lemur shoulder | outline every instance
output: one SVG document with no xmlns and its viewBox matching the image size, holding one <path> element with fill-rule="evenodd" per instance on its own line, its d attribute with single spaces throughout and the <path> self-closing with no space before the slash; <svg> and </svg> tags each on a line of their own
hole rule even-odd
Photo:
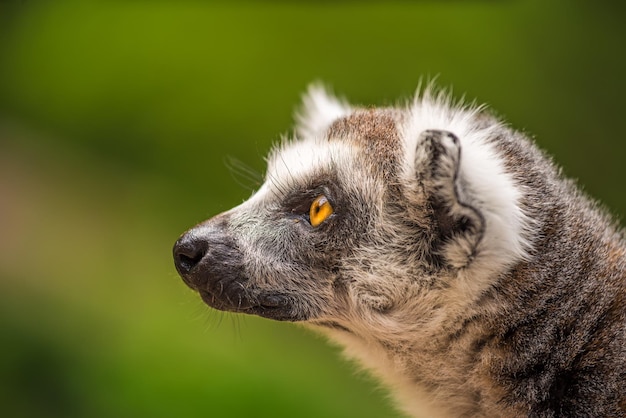
<svg viewBox="0 0 626 418">
<path fill-rule="evenodd" d="M 303 323 L 328 335 L 389 385 L 401 408 L 410 415 L 427 417 L 592 416 L 626 417 L 626 244 L 620 227 L 579 190 L 524 134 L 515 131 L 480 107 L 454 104 L 447 95 L 425 89 L 409 103 L 390 108 L 356 108 L 316 85 L 309 89 L 298 117 L 295 138 L 286 139 L 270 153 L 265 183 L 248 201 L 191 229 L 178 240 L 174 249 L 175 264 L 184 281 L 209 305 L 217 309 Z"/>
</svg>

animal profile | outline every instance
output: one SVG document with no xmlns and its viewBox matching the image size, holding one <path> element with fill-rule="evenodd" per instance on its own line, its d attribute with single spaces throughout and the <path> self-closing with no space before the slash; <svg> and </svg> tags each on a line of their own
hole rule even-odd
<svg viewBox="0 0 626 418">
<path fill-rule="evenodd" d="M 527 136 L 509 127 L 482 107 L 462 105 L 431 88 L 420 90 L 412 101 L 392 107 L 358 107 L 334 96 L 321 86 L 313 84 L 304 97 L 293 138 L 286 138 L 271 151 L 264 184 L 245 202 L 190 229 L 174 245 L 175 266 L 184 281 L 212 308 L 304 324 L 328 336 L 388 385 L 401 409 L 414 417 L 626 417 L 626 242 L 619 226 L 578 189 Z"/>
</svg>

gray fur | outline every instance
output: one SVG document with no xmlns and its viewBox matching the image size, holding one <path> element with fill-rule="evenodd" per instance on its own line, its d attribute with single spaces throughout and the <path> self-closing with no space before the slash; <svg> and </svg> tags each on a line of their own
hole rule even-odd
<svg viewBox="0 0 626 418">
<path fill-rule="evenodd" d="M 191 229 L 177 241 L 174 251 L 177 268 L 186 283 L 199 292 L 205 302 L 216 309 L 254 314 L 273 319 L 302 322 L 329 335 L 391 387 L 402 409 L 415 416 L 626 417 L 626 244 L 621 231 L 598 206 L 583 195 L 530 140 L 480 109 L 453 105 L 445 95 L 434 96 L 427 90 L 406 106 L 377 109 L 354 108 L 313 86 L 298 117 L 298 138 L 277 146 L 270 157 L 266 182 L 250 200 Z M 323 193 L 332 202 L 334 213 L 316 229 L 308 223 L 310 202 Z"/>
</svg>

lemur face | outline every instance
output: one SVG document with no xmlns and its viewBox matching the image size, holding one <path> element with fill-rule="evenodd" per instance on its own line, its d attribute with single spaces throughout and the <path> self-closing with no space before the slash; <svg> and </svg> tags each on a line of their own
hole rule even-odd
<svg viewBox="0 0 626 418">
<path fill-rule="evenodd" d="M 248 201 L 189 230 L 177 242 L 174 250 L 177 269 L 187 284 L 199 293 L 207 304 L 217 309 L 255 314 L 273 319 L 296 321 L 332 316 L 344 310 L 352 280 L 345 268 L 353 263 L 367 265 L 370 261 L 358 249 L 371 244 L 377 229 L 376 224 L 384 205 L 385 191 L 381 176 L 372 171 L 362 150 L 343 140 L 318 139 L 294 142 L 277 149 L 271 157 L 265 183 Z"/>
<path fill-rule="evenodd" d="M 515 192 L 504 193 L 489 176 L 497 169 L 490 160 L 482 165 L 480 144 L 474 145 L 468 154 L 483 167 L 464 169 L 461 158 L 462 141 L 470 144 L 477 131 L 468 129 L 473 113 L 446 114 L 435 107 L 422 113 L 420 108 L 355 109 L 315 88 L 305 98 L 304 114 L 300 117 L 297 138 L 276 148 L 270 156 L 265 183 L 248 201 L 189 230 L 175 243 L 174 252 L 176 267 L 186 284 L 198 292 L 206 303 L 216 309 L 253 314 L 277 320 L 306 321 L 352 331 L 365 321 L 369 330 L 374 322 L 381 323 L 407 317 L 402 312 L 408 310 L 427 319 L 436 307 L 444 305 L 459 294 L 454 286 L 461 286 L 466 298 L 468 285 L 455 283 L 454 276 L 471 264 L 474 268 L 488 270 L 510 263 L 523 252 L 516 236 L 501 234 L 498 222 L 506 224 L 506 231 L 516 231 Z M 490 192 L 496 196 L 495 208 L 481 207 Z M 456 128 L 464 139 L 442 128 Z M 487 195 L 476 197 L 470 193 L 484 190 Z M 470 284 L 479 294 L 481 282 Z M 493 168 L 485 177 L 479 171 Z M 514 245 L 502 246 L 512 239 Z"/>
</svg>

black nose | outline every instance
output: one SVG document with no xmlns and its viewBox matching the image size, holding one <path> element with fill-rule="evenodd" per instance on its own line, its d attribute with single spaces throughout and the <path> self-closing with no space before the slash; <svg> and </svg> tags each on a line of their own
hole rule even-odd
<svg viewBox="0 0 626 418">
<path fill-rule="evenodd" d="M 207 240 L 189 233 L 187 233 L 178 239 L 174 246 L 173 251 L 174 260 L 177 271 L 183 276 L 188 275 L 198 264 L 208 252 L 208 244 Z"/>
</svg>

